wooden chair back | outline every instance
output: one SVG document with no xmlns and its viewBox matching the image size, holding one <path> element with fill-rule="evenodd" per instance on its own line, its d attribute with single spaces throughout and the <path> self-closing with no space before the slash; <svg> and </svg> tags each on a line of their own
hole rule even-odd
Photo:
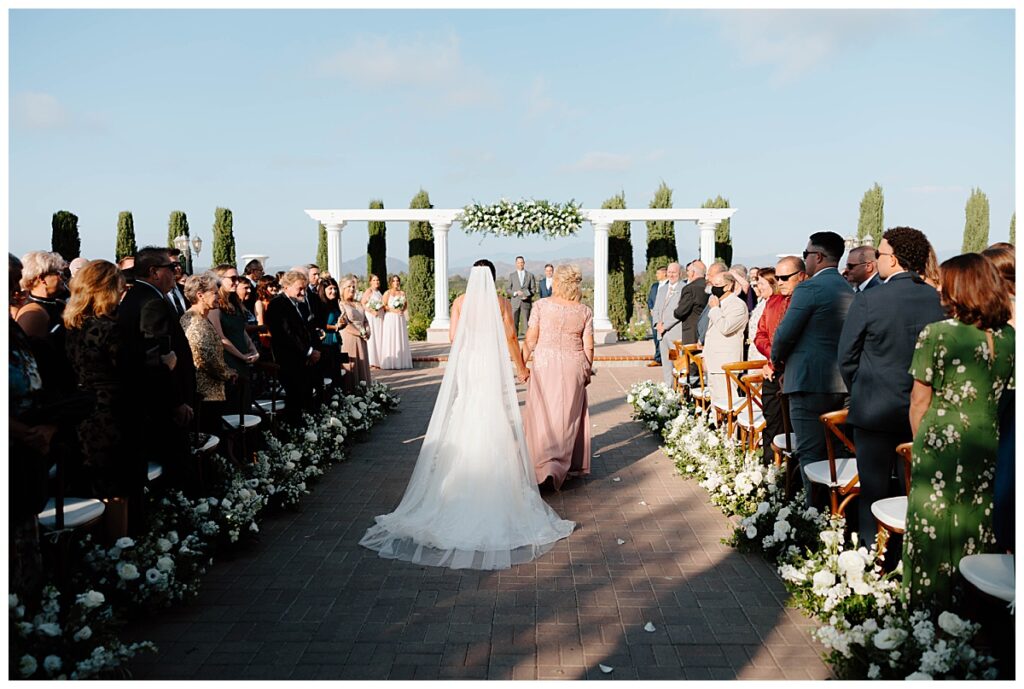
<svg viewBox="0 0 1024 689">
<path fill-rule="evenodd" d="M 747 391 L 747 387 L 742 380 L 742 372 L 761 369 L 765 364 L 767 360 L 758 360 L 756 361 L 741 361 L 724 364 L 722 368 L 726 378 L 727 390 L 727 409 L 730 410 L 726 413 L 727 427 L 727 432 L 731 436 L 734 430 L 733 425 L 736 415 L 745 409 L 749 408 L 751 419 L 753 415 L 752 401 L 748 398 L 740 408 L 734 411 L 734 399 L 733 390 L 734 386 L 739 390 Z M 759 396 L 756 404 L 761 405 Z"/>
</svg>

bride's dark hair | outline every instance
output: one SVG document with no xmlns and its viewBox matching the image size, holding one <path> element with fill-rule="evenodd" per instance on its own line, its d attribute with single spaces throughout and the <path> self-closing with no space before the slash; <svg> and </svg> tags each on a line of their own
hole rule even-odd
<svg viewBox="0 0 1024 689">
<path fill-rule="evenodd" d="M 493 263 L 487 259 L 481 259 L 476 261 L 473 265 L 475 267 L 485 267 L 489 268 L 492 274 L 492 279 L 496 280 L 496 269 Z"/>
</svg>

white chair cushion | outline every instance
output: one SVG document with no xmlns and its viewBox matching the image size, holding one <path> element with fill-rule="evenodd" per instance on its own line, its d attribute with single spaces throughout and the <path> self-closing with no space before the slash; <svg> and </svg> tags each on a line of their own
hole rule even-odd
<svg viewBox="0 0 1024 689">
<path fill-rule="evenodd" d="M 808 464 L 804 469 L 805 474 L 811 482 L 831 486 L 845 486 L 857 476 L 858 472 L 855 458 L 836 458 L 836 469 L 838 482 L 834 484 L 831 479 L 830 466 L 827 460 Z"/>
<path fill-rule="evenodd" d="M 908 504 L 906 496 L 898 496 L 875 501 L 871 506 L 871 511 L 876 520 L 881 524 L 892 529 L 903 531 L 905 530 L 907 507 Z"/>
<path fill-rule="evenodd" d="M 328 386 L 332 384 L 333 383 L 333 379 L 329 377 L 325 377 L 323 380 L 323 384 L 324 386 Z"/>
<path fill-rule="evenodd" d="M 263 400 L 257 400 L 255 403 L 256 406 L 265 412 L 283 411 L 285 408 L 285 401 L 281 399 L 274 400 L 267 399 Z"/>
<path fill-rule="evenodd" d="M 202 453 L 213 449 L 219 445 L 220 439 L 216 436 L 211 434 L 202 446 L 193 448 L 193 453 Z M 237 415 L 236 420 L 237 422 Z"/>
<path fill-rule="evenodd" d="M 100 500 L 74 497 L 65 497 L 63 501 L 64 510 L 64 528 L 75 528 L 98 519 L 104 512 L 105 506 Z M 56 529 L 56 502 L 55 498 L 49 498 L 43 511 L 38 514 L 38 520 L 41 528 L 51 530 Z"/>
<path fill-rule="evenodd" d="M 720 402 L 715 402 L 713 406 L 717 410 L 723 413 L 736 412 L 746 404 L 746 398 L 739 397 L 734 399 L 731 409 L 725 404 Z"/>
<path fill-rule="evenodd" d="M 963 557 L 958 564 L 960 572 L 967 581 L 983 592 L 1008 602 L 1015 600 L 1014 577 L 1014 556 L 1006 554 L 977 554 Z"/>
<path fill-rule="evenodd" d="M 772 443 L 774 445 L 781 450 L 784 454 L 788 454 L 786 440 L 786 434 L 779 434 L 774 437 Z M 795 450 L 797 447 L 795 433 L 789 433 L 789 446 L 791 450 Z"/>
<path fill-rule="evenodd" d="M 261 423 L 262 419 L 258 415 L 245 414 L 243 418 L 244 428 L 251 428 L 257 426 Z M 234 429 L 239 427 L 239 414 L 229 414 L 222 416 L 223 421 L 230 427 Z"/>
<path fill-rule="evenodd" d="M 691 396 L 696 399 L 710 399 L 711 395 L 711 392 L 709 388 L 701 389 L 698 387 L 691 387 Z"/>
<path fill-rule="evenodd" d="M 761 410 L 755 409 L 753 416 L 753 424 L 751 424 L 749 414 L 746 409 L 738 414 L 735 423 L 742 428 L 750 428 L 752 427 L 756 429 L 763 427 L 765 423 L 765 419 Z"/>
<path fill-rule="evenodd" d="M 163 473 L 163 469 L 161 464 L 154 462 L 149 462 L 147 472 L 147 481 L 153 481 L 159 478 Z"/>
</svg>

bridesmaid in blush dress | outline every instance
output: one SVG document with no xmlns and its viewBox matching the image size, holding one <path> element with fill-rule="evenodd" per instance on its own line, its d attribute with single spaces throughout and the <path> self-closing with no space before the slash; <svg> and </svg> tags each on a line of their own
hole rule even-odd
<svg viewBox="0 0 1024 689">
<path fill-rule="evenodd" d="M 385 313 L 383 306 L 376 311 L 368 306 L 372 302 L 383 302 L 383 296 L 380 291 L 380 277 L 371 273 L 368 277 L 368 287 L 362 295 L 360 301 L 367 316 L 370 337 L 367 344 L 369 363 L 371 369 L 380 369 L 381 345 L 383 334 L 383 322 Z"/>
<path fill-rule="evenodd" d="M 406 293 L 401 289 L 401 281 L 398 275 L 392 275 L 389 281 L 389 289 L 383 296 L 385 315 L 383 320 L 382 335 L 380 346 L 380 368 L 385 369 L 409 369 L 413 368 L 408 333 L 407 318 L 408 302 Z M 399 296 L 405 302 L 399 307 L 393 307 L 390 302 Z"/>
<path fill-rule="evenodd" d="M 365 382 L 367 386 L 371 383 L 368 355 L 367 339 L 369 335 L 369 326 L 367 317 L 359 303 L 355 299 L 357 279 L 353 276 L 342 279 L 340 304 L 346 325 L 339 331 L 341 338 L 341 350 L 349 355 L 349 362 L 341 365 L 346 374 L 342 379 L 342 387 L 348 394 L 356 394 L 359 390 L 359 382 Z"/>
<path fill-rule="evenodd" d="M 524 359 L 533 358 L 523 418 L 524 430 L 538 485 L 550 480 L 555 490 L 560 489 L 567 475 L 585 475 L 590 473 L 590 425 L 586 388 L 591 378 L 594 346 L 591 309 L 580 303 L 582 275 L 576 266 L 562 265 L 555 269 L 552 297 L 536 302 L 531 313 L 525 342 Z"/>
</svg>

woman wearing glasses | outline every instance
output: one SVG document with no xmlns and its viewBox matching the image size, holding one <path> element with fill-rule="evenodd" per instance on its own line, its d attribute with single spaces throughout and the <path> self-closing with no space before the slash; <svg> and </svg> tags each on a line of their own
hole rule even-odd
<svg viewBox="0 0 1024 689">
<path fill-rule="evenodd" d="M 248 393 L 249 387 L 248 366 L 256 362 L 259 358 L 258 350 L 246 331 L 247 320 L 244 307 L 236 290 L 240 277 L 236 268 L 229 264 L 220 264 L 213 270 L 221 279 L 218 307 L 209 311 L 208 317 L 220 336 L 224 347 L 226 364 L 238 373 L 238 380 L 228 389 L 228 408 L 233 414 L 239 407 L 248 411 L 249 405 Z"/>
</svg>

